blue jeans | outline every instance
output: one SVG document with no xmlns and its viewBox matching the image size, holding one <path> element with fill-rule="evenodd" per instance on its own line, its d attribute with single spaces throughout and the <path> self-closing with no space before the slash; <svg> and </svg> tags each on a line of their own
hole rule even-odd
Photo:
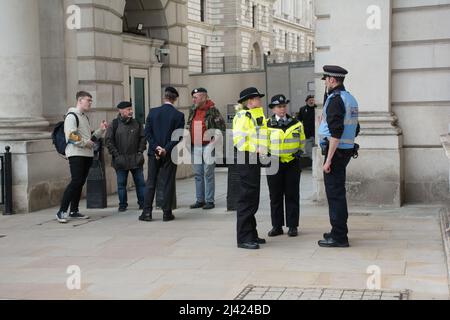
<svg viewBox="0 0 450 320">
<path fill-rule="evenodd" d="M 139 206 L 143 207 L 144 203 L 144 199 L 145 181 L 143 173 L 143 168 L 136 168 L 138 169 L 124 170 L 116 170 L 119 201 L 119 205 L 121 208 L 125 208 L 128 206 L 127 199 L 127 188 L 128 172 L 131 171 L 133 178 L 135 184 L 138 201 Z"/>
<path fill-rule="evenodd" d="M 196 146 L 192 146 L 192 157 L 193 169 L 195 177 L 196 191 L 196 196 L 197 202 L 203 202 L 214 203 L 215 191 L 215 166 L 214 151 L 211 146 L 207 145 L 202 147 Z"/>
</svg>

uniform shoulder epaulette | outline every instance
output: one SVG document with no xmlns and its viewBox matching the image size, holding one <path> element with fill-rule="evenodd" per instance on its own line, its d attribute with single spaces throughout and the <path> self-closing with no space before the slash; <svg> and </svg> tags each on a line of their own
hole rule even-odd
<svg viewBox="0 0 450 320">
<path fill-rule="evenodd" d="M 252 116 L 250 112 L 248 111 L 246 111 L 245 116 L 249 118 L 250 120 L 252 117 Z"/>
</svg>

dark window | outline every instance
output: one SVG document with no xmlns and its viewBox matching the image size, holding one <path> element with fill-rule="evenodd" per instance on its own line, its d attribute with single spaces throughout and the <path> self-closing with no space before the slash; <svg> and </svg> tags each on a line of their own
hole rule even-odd
<svg viewBox="0 0 450 320">
<path fill-rule="evenodd" d="M 201 47 L 201 73 L 206 73 L 206 47 Z"/>
<path fill-rule="evenodd" d="M 206 0 L 200 0 L 200 21 L 203 22 L 205 21 L 206 2 Z"/>
<path fill-rule="evenodd" d="M 257 12 L 257 6 L 253 6 L 252 9 L 252 19 L 253 23 L 252 21 L 253 28 L 256 28 L 256 24 Z"/>
</svg>

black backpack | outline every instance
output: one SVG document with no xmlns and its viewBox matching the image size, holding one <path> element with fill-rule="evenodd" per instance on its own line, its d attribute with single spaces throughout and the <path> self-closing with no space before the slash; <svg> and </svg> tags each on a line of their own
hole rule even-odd
<svg viewBox="0 0 450 320">
<path fill-rule="evenodd" d="M 64 129 L 64 121 L 60 121 L 62 122 L 57 123 L 53 131 L 52 136 L 52 140 L 56 150 L 59 154 L 65 157 L 65 151 L 67 144 Z M 75 116 L 77 124 L 77 129 L 79 126 L 79 120 L 77 115 L 73 112 L 69 112 L 64 118 L 64 119 L 69 115 L 71 114 Z"/>
</svg>

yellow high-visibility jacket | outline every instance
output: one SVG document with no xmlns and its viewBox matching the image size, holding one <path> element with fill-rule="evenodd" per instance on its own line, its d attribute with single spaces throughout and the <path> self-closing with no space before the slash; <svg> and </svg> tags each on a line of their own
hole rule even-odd
<svg viewBox="0 0 450 320">
<path fill-rule="evenodd" d="M 265 118 L 263 109 L 263 107 L 246 110 L 242 110 L 237 113 L 233 120 L 233 141 L 234 145 L 239 151 L 256 152 L 263 154 L 267 154 L 268 142 L 268 136 L 267 119 Z"/>
<path fill-rule="evenodd" d="M 288 163 L 295 159 L 294 155 L 300 151 L 304 152 L 305 142 L 305 137 L 303 124 L 294 118 L 290 118 L 291 122 L 289 126 L 285 131 L 276 125 L 276 118 L 271 118 L 268 123 L 269 133 L 269 151 L 271 155 L 279 157 L 282 163 Z"/>
</svg>

